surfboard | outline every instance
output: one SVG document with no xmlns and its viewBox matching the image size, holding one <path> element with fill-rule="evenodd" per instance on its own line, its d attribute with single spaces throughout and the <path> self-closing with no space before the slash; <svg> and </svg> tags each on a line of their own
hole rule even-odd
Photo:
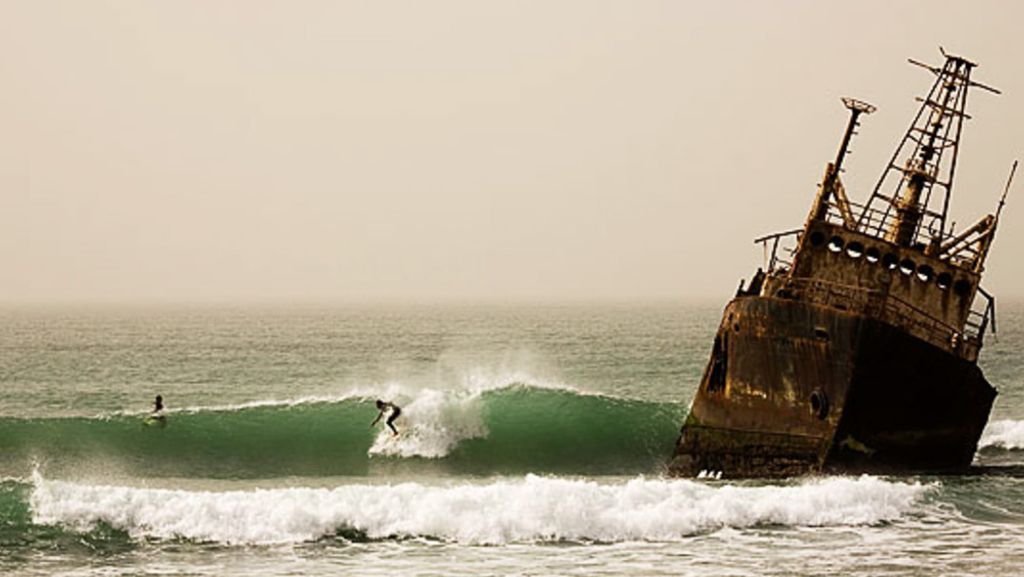
<svg viewBox="0 0 1024 577">
<path fill-rule="evenodd" d="M 143 427 L 165 427 L 167 424 L 167 420 L 165 416 L 149 416 L 142 420 Z"/>
</svg>

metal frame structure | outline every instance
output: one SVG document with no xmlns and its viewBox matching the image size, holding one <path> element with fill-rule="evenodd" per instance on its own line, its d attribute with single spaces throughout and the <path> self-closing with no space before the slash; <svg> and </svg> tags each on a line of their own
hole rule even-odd
<svg viewBox="0 0 1024 577">
<path fill-rule="evenodd" d="M 941 68 L 928 65 L 912 59 L 908 61 L 933 73 L 936 78 L 927 96 L 917 99 L 921 105 L 874 188 L 857 222 L 857 228 L 875 236 L 888 235 L 891 240 L 905 246 L 923 244 L 939 247 L 953 231 L 947 229 L 947 219 L 964 119 L 970 118 L 966 113 L 968 89 L 975 86 L 999 95 L 999 90 L 972 80 L 971 75 L 977 64 L 961 57 L 941 52 L 946 60 Z M 933 192 L 936 185 L 942 193 L 941 208 L 933 207 Z M 923 239 L 922 228 L 926 229 L 929 238 Z M 900 157 L 905 157 L 904 164 L 897 164 Z"/>
</svg>

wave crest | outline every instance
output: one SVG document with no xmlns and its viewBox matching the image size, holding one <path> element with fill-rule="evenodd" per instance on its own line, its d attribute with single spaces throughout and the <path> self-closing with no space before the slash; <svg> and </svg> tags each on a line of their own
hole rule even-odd
<svg viewBox="0 0 1024 577">
<path fill-rule="evenodd" d="M 52 477 L 80 476 L 83 471 L 141 477 L 264 478 L 282 476 L 329 476 L 422 471 L 424 467 L 460 474 L 520 474 L 528 472 L 584 474 L 633 474 L 660 470 L 670 454 L 685 408 L 677 403 L 659 403 L 589 394 L 569 389 L 512 384 L 497 389 L 444 391 L 423 389 L 392 398 L 404 409 L 396 424 L 402 434 L 395 439 L 383 425 L 375 432 L 369 426 L 377 412 L 371 397 L 360 395 L 325 401 L 307 400 L 213 409 L 196 408 L 169 414 L 166 427 L 143 427 L 140 415 L 32 419 L 0 418 L 0 474 L 28 475 L 34 462 L 43 463 L 43 472 Z"/>
</svg>

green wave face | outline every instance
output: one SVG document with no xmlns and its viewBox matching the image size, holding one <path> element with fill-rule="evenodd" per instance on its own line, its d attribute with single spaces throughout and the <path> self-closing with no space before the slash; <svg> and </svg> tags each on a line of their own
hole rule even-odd
<svg viewBox="0 0 1024 577">
<path fill-rule="evenodd" d="M 489 433 L 486 438 L 474 438 L 461 442 L 448 458 L 462 470 L 476 473 L 541 471 L 568 474 L 625 474 L 658 471 L 669 459 L 685 410 L 679 405 L 575 394 L 557 390 L 516 388 L 487 395 L 485 423 Z"/>
<path fill-rule="evenodd" d="M 34 467 L 51 476 L 115 473 L 144 477 L 263 478 L 286 476 L 337 476 L 428 472 L 460 474 L 514 474 L 528 472 L 574 474 L 626 474 L 658 471 L 669 456 L 683 413 L 682 406 L 578 394 L 570 391 L 514 386 L 475 394 L 436 393 L 433 398 L 411 398 L 396 423 L 403 435 L 393 440 L 386 433 L 368 426 L 377 414 L 371 399 L 357 399 L 303 404 L 184 412 L 168 414 L 166 426 L 146 425 L 142 416 L 91 418 L 0 419 L 0 475 L 26 477 Z"/>
<path fill-rule="evenodd" d="M 9 547 L 19 544 L 18 540 L 22 537 L 23 529 L 32 523 L 28 503 L 28 494 L 31 489 L 30 485 L 12 481 L 1 481 L 0 486 L 0 547 Z"/>
</svg>

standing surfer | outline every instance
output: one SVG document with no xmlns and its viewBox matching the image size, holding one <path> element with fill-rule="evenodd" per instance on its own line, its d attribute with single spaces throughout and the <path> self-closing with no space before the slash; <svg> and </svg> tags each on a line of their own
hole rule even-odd
<svg viewBox="0 0 1024 577">
<path fill-rule="evenodd" d="M 375 420 L 371 424 L 371 428 L 378 423 L 385 413 L 386 411 L 390 410 L 390 414 L 385 424 L 393 431 L 393 434 L 397 436 L 398 432 L 393 423 L 401 414 L 401 409 L 395 404 L 378 399 L 376 402 L 376 406 L 380 412 Z"/>
</svg>

